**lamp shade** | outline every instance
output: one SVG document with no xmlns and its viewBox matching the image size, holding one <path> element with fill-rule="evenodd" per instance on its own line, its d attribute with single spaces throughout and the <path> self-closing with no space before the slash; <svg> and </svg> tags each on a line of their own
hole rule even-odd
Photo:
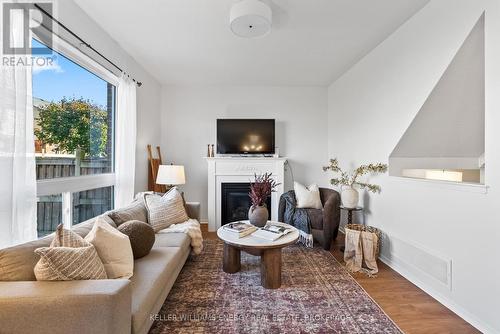
<svg viewBox="0 0 500 334">
<path fill-rule="evenodd" d="M 178 185 L 185 184 L 185 177 L 184 166 L 178 165 L 160 165 L 158 171 L 156 182 L 157 184 L 170 185 Z"/>
</svg>

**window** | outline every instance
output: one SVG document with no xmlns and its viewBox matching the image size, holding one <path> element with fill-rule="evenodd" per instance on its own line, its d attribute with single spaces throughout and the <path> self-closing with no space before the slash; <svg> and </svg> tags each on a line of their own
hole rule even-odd
<svg viewBox="0 0 500 334">
<path fill-rule="evenodd" d="M 110 210 L 113 208 L 113 194 L 114 186 L 106 187 L 94 189 L 73 193 L 73 225 L 78 224 Z"/>
<path fill-rule="evenodd" d="M 107 71 L 74 48 L 57 38 L 52 51 L 40 41 L 32 39 L 33 47 L 45 47 L 51 51 L 45 57 L 52 59 L 43 67 L 33 67 L 33 86 L 34 130 L 38 203 L 37 214 L 38 237 L 54 232 L 58 224 L 62 223 L 68 228 L 113 208 L 114 162 L 114 122 L 116 83 Z"/>
<path fill-rule="evenodd" d="M 62 223 L 62 194 L 52 195 L 42 196 L 38 197 L 37 206 L 37 232 L 39 238 L 47 235 L 51 233 L 56 229 L 58 225 Z"/>
</svg>

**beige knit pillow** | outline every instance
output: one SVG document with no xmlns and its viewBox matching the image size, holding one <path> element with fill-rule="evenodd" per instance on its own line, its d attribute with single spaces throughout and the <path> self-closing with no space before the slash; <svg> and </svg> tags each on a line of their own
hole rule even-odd
<svg viewBox="0 0 500 334">
<path fill-rule="evenodd" d="M 49 247 L 36 248 L 35 253 L 41 257 L 34 269 L 37 280 L 44 281 L 73 280 L 104 279 L 108 278 L 103 264 L 98 255 L 94 246 L 75 233 L 69 230 L 65 230 L 60 224 L 55 233 L 54 239 Z"/>
<path fill-rule="evenodd" d="M 95 248 L 105 268 L 108 278 L 129 278 L 133 275 L 134 259 L 131 243 L 128 236 L 122 233 L 117 229 L 113 227 L 105 220 L 99 217 L 96 220 L 92 229 L 87 235 L 84 240 L 92 244 Z"/>
<path fill-rule="evenodd" d="M 187 221 L 189 218 L 186 212 L 182 196 L 176 187 L 174 187 L 162 196 L 151 194 L 144 194 L 144 202 L 148 211 L 148 222 L 153 228 L 155 232 L 157 232 L 168 227 L 173 224 L 181 223 Z"/>
</svg>

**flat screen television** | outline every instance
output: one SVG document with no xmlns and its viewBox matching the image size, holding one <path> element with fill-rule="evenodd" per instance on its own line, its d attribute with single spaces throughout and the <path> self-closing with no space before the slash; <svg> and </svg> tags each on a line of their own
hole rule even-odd
<svg viewBox="0 0 500 334">
<path fill-rule="evenodd" d="M 275 119 L 217 119 L 217 154 L 275 154 Z"/>
</svg>

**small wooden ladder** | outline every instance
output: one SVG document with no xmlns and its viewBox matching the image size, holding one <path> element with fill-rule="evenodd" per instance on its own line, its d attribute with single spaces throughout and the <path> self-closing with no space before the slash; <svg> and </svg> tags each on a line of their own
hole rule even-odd
<svg viewBox="0 0 500 334">
<path fill-rule="evenodd" d="M 158 158 L 154 158 L 152 152 L 152 146 L 148 144 L 147 147 L 149 167 L 148 170 L 148 190 L 156 192 L 165 193 L 166 191 L 166 185 L 162 185 L 156 184 L 156 180 L 158 173 L 159 166 L 162 165 L 162 158 L 160 148 L 159 146 L 156 147 L 158 155 Z"/>
</svg>

